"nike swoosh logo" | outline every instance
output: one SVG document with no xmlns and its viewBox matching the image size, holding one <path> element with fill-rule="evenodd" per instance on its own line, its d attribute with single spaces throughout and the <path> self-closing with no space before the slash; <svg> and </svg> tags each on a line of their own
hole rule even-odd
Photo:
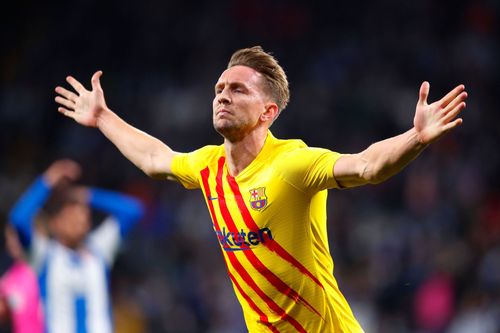
<svg viewBox="0 0 500 333">
<path fill-rule="evenodd" d="M 219 198 L 210 196 L 209 195 L 208 200 L 213 201 L 213 200 L 217 200 Z"/>
</svg>

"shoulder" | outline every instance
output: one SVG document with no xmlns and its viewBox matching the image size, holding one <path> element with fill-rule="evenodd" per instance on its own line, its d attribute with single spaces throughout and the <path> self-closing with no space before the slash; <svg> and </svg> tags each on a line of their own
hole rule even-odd
<svg viewBox="0 0 500 333">
<path fill-rule="evenodd" d="M 309 189 L 323 189 L 336 187 L 335 181 L 333 175 L 333 166 L 341 155 L 338 153 L 326 148 L 310 147 L 300 140 L 282 140 L 279 150 L 281 152 L 274 161 L 274 170 L 279 174 L 281 178 L 292 184 L 296 187 L 304 190 Z"/>
<path fill-rule="evenodd" d="M 216 166 L 217 162 L 224 153 L 224 146 L 219 146 L 209 145 L 188 153 L 179 153 L 175 155 L 172 161 L 171 168 L 173 179 L 178 181 L 187 188 L 198 188 L 199 184 L 199 172 L 209 166 Z"/>
<path fill-rule="evenodd" d="M 222 145 L 209 145 L 202 147 L 191 152 L 185 153 L 179 153 L 175 155 L 174 159 L 181 160 L 189 161 L 190 164 L 194 165 L 202 163 L 206 165 L 209 161 L 218 159 L 223 153 L 224 149 Z"/>
<path fill-rule="evenodd" d="M 311 160 L 311 158 L 315 158 L 320 156 L 332 152 L 328 149 L 308 146 L 305 142 L 299 139 L 289 139 L 285 140 L 276 140 L 275 152 L 280 155 L 280 160 L 289 163 L 293 161 L 301 162 L 303 163 Z"/>
<path fill-rule="evenodd" d="M 268 150 L 274 152 L 272 153 L 278 155 L 287 154 L 292 154 L 298 150 L 309 147 L 302 140 L 298 139 L 278 139 L 270 135 L 270 141 L 271 139 L 270 146 L 272 147 Z"/>
<path fill-rule="evenodd" d="M 313 147 L 309 147 L 305 142 L 299 139 L 277 139 L 272 137 L 270 146 L 267 150 L 266 158 L 273 158 L 275 167 L 283 166 L 288 170 L 302 169 L 306 168 L 315 162 L 319 158 L 320 158 L 326 154 L 333 153 L 329 149 Z"/>
<path fill-rule="evenodd" d="M 210 158 L 220 156 L 221 154 L 224 150 L 223 145 L 208 145 L 203 147 L 202 147 L 188 154 L 202 158 Z"/>
</svg>

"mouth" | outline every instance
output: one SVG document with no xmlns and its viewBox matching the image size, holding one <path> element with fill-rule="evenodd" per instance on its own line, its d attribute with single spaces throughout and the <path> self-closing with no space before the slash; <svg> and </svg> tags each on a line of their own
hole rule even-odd
<svg viewBox="0 0 500 333">
<path fill-rule="evenodd" d="M 228 110 L 223 108 L 221 109 L 220 109 L 216 112 L 216 116 L 222 116 L 229 115 L 232 113 Z"/>
</svg>

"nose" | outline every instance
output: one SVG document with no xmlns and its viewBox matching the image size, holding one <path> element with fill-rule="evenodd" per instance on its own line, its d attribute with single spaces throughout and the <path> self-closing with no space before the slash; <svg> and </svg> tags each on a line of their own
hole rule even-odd
<svg viewBox="0 0 500 333">
<path fill-rule="evenodd" d="M 230 103 L 230 99 L 229 95 L 227 91 L 227 89 L 223 89 L 220 93 L 217 99 L 218 103 L 221 104 L 226 104 Z"/>
</svg>

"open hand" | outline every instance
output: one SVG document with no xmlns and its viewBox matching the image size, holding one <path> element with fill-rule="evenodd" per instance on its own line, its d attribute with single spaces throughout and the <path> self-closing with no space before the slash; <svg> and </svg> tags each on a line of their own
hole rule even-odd
<svg viewBox="0 0 500 333">
<path fill-rule="evenodd" d="M 71 76 L 67 76 L 66 80 L 73 88 L 75 92 L 71 91 L 59 86 L 54 89 L 60 95 L 55 97 L 55 101 L 62 106 L 58 107 L 59 112 L 73 119 L 81 125 L 92 127 L 97 127 L 97 122 L 101 113 L 107 109 L 103 91 L 100 82 L 100 78 L 102 75 L 102 71 L 97 71 L 92 77 L 91 81 L 92 87 L 91 91 L 87 90 L 81 83 Z"/>
<path fill-rule="evenodd" d="M 424 144 L 428 144 L 438 139 L 446 133 L 462 123 L 462 118 L 456 118 L 460 112 L 464 109 L 466 105 L 465 100 L 467 96 L 464 85 L 459 85 L 452 90 L 441 99 L 431 104 L 426 103 L 429 94 L 430 86 L 429 82 L 423 82 L 420 88 L 419 99 L 416 107 L 416 111 L 414 119 L 414 126 L 417 132 L 420 142 Z"/>
</svg>

